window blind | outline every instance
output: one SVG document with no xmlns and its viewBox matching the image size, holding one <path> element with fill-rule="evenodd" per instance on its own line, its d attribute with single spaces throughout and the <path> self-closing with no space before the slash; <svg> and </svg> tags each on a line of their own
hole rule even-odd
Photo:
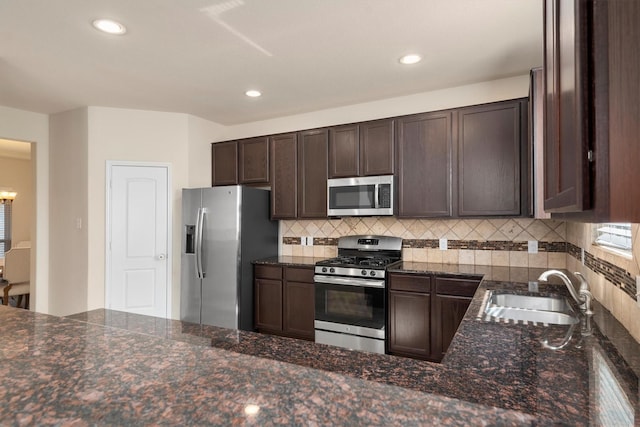
<svg viewBox="0 0 640 427">
<path fill-rule="evenodd" d="M 598 245 L 614 248 L 626 251 L 631 251 L 632 247 L 632 239 L 631 224 L 627 223 L 602 223 L 596 225 L 594 242 Z"/>
</svg>

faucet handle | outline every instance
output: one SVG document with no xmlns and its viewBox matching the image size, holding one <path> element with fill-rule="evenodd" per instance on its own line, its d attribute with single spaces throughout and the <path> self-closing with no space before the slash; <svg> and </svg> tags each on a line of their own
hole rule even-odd
<svg viewBox="0 0 640 427">
<path fill-rule="evenodd" d="M 574 272 L 574 275 L 579 279 L 580 283 L 579 291 L 589 291 L 589 285 L 582 273 L 578 272 Z"/>
</svg>

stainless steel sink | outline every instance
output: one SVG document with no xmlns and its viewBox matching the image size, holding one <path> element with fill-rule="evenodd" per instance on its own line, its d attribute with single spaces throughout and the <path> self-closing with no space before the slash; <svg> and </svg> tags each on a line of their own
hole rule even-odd
<svg viewBox="0 0 640 427">
<path fill-rule="evenodd" d="M 571 325 L 580 322 L 578 317 L 566 298 L 560 295 L 542 296 L 527 295 L 507 290 L 493 290 L 488 292 L 478 317 L 487 320 L 522 322 L 561 325 Z"/>
</svg>

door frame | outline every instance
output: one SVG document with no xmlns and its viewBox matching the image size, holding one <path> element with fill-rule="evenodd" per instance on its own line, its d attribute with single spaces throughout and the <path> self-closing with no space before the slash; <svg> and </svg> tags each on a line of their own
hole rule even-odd
<svg viewBox="0 0 640 427">
<path fill-rule="evenodd" d="M 105 206 L 105 269 L 105 306 L 107 306 L 110 300 L 111 278 L 111 261 L 110 238 L 112 222 L 111 213 L 111 190 L 112 169 L 119 166 L 164 168 L 167 172 L 167 228 L 166 233 L 167 237 L 166 264 L 167 271 L 166 294 L 166 319 L 172 319 L 172 292 L 173 238 L 172 233 L 173 215 L 172 204 L 173 206 L 171 181 L 171 163 L 106 160 L 106 170 L 105 193 L 106 197 Z"/>
</svg>

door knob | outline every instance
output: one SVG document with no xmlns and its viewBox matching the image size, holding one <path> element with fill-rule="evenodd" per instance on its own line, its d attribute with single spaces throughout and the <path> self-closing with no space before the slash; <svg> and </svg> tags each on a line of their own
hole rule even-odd
<svg viewBox="0 0 640 427">
<path fill-rule="evenodd" d="M 162 260 L 166 259 L 166 254 L 160 254 L 156 257 L 160 260 Z"/>
</svg>

